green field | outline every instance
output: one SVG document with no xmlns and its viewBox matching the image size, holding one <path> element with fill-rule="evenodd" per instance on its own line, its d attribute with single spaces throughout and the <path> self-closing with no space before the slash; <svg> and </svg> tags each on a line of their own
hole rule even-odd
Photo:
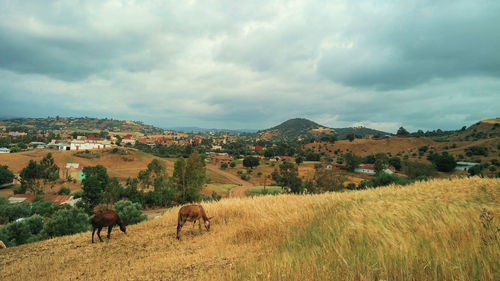
<svg viewBox="0 0 500 281">
<path fill-rule="evenodd" d="M 214 191 L 218 194 L 222 196 L 227 196 L 229 191 L 230 190 L 238 185 L 232 184 L 207 184 L 205 187 L 205 189 L 212 191 Z"/>
<path fill-rule="evenodd" d="M 278 186 L 255 186 L 250 189 L 247 192 L 248 195 L 260 195 L 273 194 L 271 195 L 279 194 L 283 192 L 282 188 Z"/>
</svg>

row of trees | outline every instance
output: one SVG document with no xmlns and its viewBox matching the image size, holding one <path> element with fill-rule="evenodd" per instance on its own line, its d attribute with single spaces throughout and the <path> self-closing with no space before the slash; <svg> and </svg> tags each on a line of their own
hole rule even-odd
<svg viewBox="0 0 500 281">
<path fill-rule="evenodd" d="M 81 207 L 90 213 L 95 206 L 101 203 L 109 204 L 125 198 L 142 205 L 157 206 L 170 206 L 176 203 L 181 204 L 200 200 L 200 196 L 199 192 L 203 186 L 206 178 L 206 171 L 204 159 L 197 152 L 193 152 L 187 159 L 182 158 L 178 158 L 174 165 L 173 175 L 169 178 L 164 161 L 156 159 L 152 160 L 148 165 L 146 169 L 139 172 L 137 177 L 128 179 L 124 188 L 116 178 L 110 178 L 107 173 L 106 168 L 100 165 L 84 168 L 85 179 L 82 181 L 83 189 Z"/>
<path fill-rule="evenodd" d="M 32 204 L 26 203 L 27 202 L 11 204 L 5 199 L 0 197 L 0 221 L 7 224 L 0 229 L 0 240 L 10 247 L 43 240 L 58 236 L 69 235 L 90 230 L 89 216 L 85 210 L 81 208 L 62 207 L 49 201 L 42 201 L 37 197 Z M 141 206 L 137 203 L 133 203 L 129 201 L 119 201 L 114 204 L 114 208 L 126 225 L 134 224 L 146 219 L 146 216 L 142 214 Z"/>
</svg>

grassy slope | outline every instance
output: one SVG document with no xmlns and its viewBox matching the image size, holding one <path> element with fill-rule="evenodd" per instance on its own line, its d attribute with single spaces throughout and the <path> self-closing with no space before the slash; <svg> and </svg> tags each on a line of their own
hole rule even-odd
<svg viewBox="0 0 500 281">
<path fill-rule="evenodd" d="M 178 207 L 168 211 L 162 217 L 128 227 L 128 236 L 114 230 L 110 242 L 91 244 L 89 232 L 7 249 L 0 251 L 0 280 L 67 280 L 71 279 L 120 280 L 200 279 L 205 280 L 241 279 L 250 280 L 369 280 L 375 279 L 394 280 L 499 280 L 500 265 L 499 234 L 497 230 L 500 210 L 500 181 L 496 179 L 469 178 L 471 179 L 435 180 L 404 187 L 395 186 L 363 191 L 317 195 L 286 195 L 239 199 L 230 199 L 204 204 L 209 216 L 215 216 L 211 232 L 193 230 L 190 224 L 185 224 L 180 242 L 175 239 L 175 227 Z M 492 227 L 486 228 L 481 225 L 480 215 L 483 208 L 493 211 Z"/>
</svg>

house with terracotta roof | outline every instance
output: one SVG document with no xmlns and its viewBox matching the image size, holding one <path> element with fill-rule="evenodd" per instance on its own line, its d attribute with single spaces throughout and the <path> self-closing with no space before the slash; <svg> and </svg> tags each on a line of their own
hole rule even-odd
<svg viewBox="0 0 500 281">
<path fill-rule="evenodd" d="M 74 196 L 70 195 L 39 195 L 39 197 L 42 197 L 42 200 L 47 200 L 57 204 L 63 205 L 64 204 L 68 204 L 72 206 L 82 198 L 74 199 Z M 18 203 L 28 201 L 33 201 L 35 195 L 31 194 L 16 194 L 14 195 L 9 197 L 8 199 L 9 203 Z"/>
<path fill-rule="evenodd" d="M 360 164 L 354 171 L 354 172 L 359 173 L 374 175 L 375 175 L 374 164 Z"/>
</svg>

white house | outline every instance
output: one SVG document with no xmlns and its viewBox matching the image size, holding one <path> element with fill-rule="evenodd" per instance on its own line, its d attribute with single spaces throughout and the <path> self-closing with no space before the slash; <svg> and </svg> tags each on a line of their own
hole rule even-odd
<svg viewBox="0 0 500 281">
<path fill-rule="evenodd" d="M 102 149 L 111 147 L 111 143 L 108 141 L 100 141 L 80 140 L 73 140 L 70 144 L 70 150 L 81 150 L 98 149 Z"/>
<path fill-rule="evenodd" d="M 463 171 L 467 171 L 471 168 L 475 166 L 480 165 L 480 163 L 470 162 L 463 162 L 460 161 L 456 162 L 457 166 L 455 168 L 455 170 Z"/>
<path fill-rule="evenodd" d="M 10 149 L 6 148 L 0 148 L 0 153 L 10 153 Z"/>
<path fill-rule="evenodd" d="M 354 171 L 354 172 L 359 173 L 374 175 L 375 175 L 374 164 L 360 164 Z"/>
</svg>

